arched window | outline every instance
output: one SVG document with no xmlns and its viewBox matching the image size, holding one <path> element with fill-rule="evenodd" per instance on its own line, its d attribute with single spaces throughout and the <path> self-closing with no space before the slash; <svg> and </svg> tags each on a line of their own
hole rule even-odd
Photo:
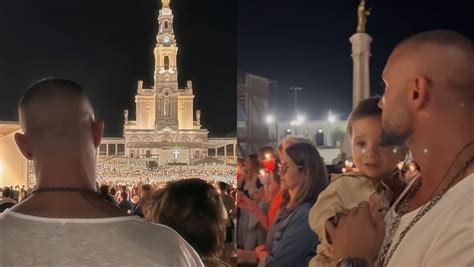
<svg viewBox="0 0 474 267">
<path fill-rule="evenodd" d="M 165 21 L 164 24 L 164 28 L 165 30 L 168 29 L 168 21 Z"/>
<path fill-rule="evenodd" d="M 169 58 L 170 57 L 166 56 L 164 58 L 164 66 L 165 70 L 169 70 Z"/>
</svg>

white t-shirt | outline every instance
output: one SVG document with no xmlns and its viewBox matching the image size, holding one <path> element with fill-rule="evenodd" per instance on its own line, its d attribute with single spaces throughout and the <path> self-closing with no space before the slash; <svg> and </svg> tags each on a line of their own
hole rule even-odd
<svg viewBox="0 0 474 267">
<path fill-rule="evenodd" d="M 149 223 L 136 216 L 93 219 L 63 219 L 36 217 L 7 210 L 0 215 L 0 266 L 36 265 L 47 266 L 174 266 L 204 266 L 198 254 L 177 232 L 167 226 Z"/>
<path fill-rule="evenodd" d="M 429 211 L 410 229 L 395 251 L 388 264 L 389 267 L 408 266 L 425 266 L 434 267 L 439 266 L 448 267 L 474 266 L 474 173 L 463 179 L 449 190 L 430 211 Z M 392 246 L 394 246 L 398 241 L 400 234 L 408 225 L 418 213 L 420 208 L 403 215 L 393 239 Z M 388 213 L 385 219 L 387 233 L 395 216 L 394 208 L 399 200 L 397 200 Z M 413 185 L 414 180 L 410 185 Z"/>
</svg>

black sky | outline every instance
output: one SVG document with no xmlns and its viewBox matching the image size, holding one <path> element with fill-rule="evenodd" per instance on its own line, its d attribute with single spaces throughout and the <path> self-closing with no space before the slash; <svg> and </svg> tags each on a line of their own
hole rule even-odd
<svg viewBox="0 0 474 267">
<path fill-rule="evenodd" d="M 135 110 L 134 98 L 137 80 L 144 80 L 147 86 L 153 85 L 153 51 L 157 29 L 158 10 L 161 6 L 160 0 L 21 0 L 17 1 L 0 1 L 0 120 L 17 120 L 16 103 L 29 84 L 41 78 L 50 76 L 72 79 L 85 87 L 95 107 L 97 114 L 106 121 L 105 136 L 122 136 L 123 109 Z M 172 0 L 171 5 L 174 15 L 174 26 L 178 47 L 178 64 L 180 88 L 184 88 L 186 80 L 192 80 L 195 91 L 195 108 L 202 110 L 201 122 L 210 132 L 210 136 L 218 136 L 235 135 L 236 88 L 235 84 L 236 62 L 236 0 L 208 0 L 204 1 L 188 0 Z M 131 119 L 136 115 L 132 112 Z"/>
<path fill-rule="evenodd" d="M 293 110 L 293 96 L 289 90 L 290 86 L 301 86 L 303 90 L 299 98 L 299 109 L 304 110 L 307 116 L 317 119 L 326 117 L 329 109 L 340 114 L 344 118 L 350 112 L 352 104 L 352 72 L 351 45 L 348 39 L 355 31 L 357 24 L 357 7 L 360 0 L 335 0 L 317 1 L 295 0 L 291 1 L 275 0 L 240 0 L 238 7 L 238 42 L 237 49 L 238 59 L 237 64 L 239 69 L 269 78 L 279 83 L 279 118 L 289 118 L 288 110 Z M 458 31 L 472 39 L 474 35 L 472 1 L 398 0 L 367 0 L 367 6 L 373 6 L 372 14 L 369 16 L 366 31 L 374 39 L 371 46 L 372 56 L 370 60 L 371 94 L 382 94 L 381 75 L 385 62 L 394 46 L 401 40 L 419 32 L 442 28 Z"/>
</svg>

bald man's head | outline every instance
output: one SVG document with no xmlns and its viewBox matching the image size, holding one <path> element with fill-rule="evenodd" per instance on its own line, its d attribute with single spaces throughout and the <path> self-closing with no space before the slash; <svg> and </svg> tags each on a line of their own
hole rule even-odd
<svg viewBox="0 0 474 267">
<path fill-rule="evenodd" d="M 444 30 L 436 30 L 417 34 L 401 42 L 394 50 L 390 56 L 383 73 L 383 78 L 386 85 L 384 96 L 379 104 L 382 109 L 382 121 L 384 133 L 382 139 L 386 144 L 401 145 L 411 136 L 417 124 L 419 119 L 437 120 L 439 116 L 430 116 L 442 112 L 456 112 L 457 116 L 467 117 L 474 112 L 474 65 L 474 47 L 472 41 L 458 33 Z"/>
<path fill-rule="evenodd" d="M 81 127 L 81 123 L 89 119 L 93 119 L 94 115 L 92 107 L 83 89 L 77 84 L 71 81 L 62 79 L 48 78 L 39 81 L 33 84 L 19 102 L 19 115 L 22 128 L 26 135 L 31 136 L 42 136 L 46 135 L 55 137 L 73 135 L 79 131 Z"/>
<path fill-rule="evenodd" d="M 92 167 L 94 162 L 95 150 L 100 144 L 103 131 L 103 121 L 95 120 L 92 107 L 83 89 L 74 82 L 66 80 L 49 78 L 37 82 L 31 86 L 19 102 L 19 112 L 20 122 L 24 133 L 15 133 L 15 140 L 20 150 L 27 159 L 35 160 L 35 164 L 58 164 L 65 161 L 76 162 L 79 157 L 84 161 L 88 161 Z"/>
<path fill-rule="evenodd" d="M 417 34 L 406 39 L 399 43 L 390 57 L 390 61 L 399 61 L 399 63 L 404 65 L 405 71 L 404 73 L 413 76 L 419 75 L 427 78 L 435 94 L 441 97 L 445 95 L 455 96 L 459 99 L 463 99 L 467 102 L 473 103 L 474 99 L 474 47 L 472 40 L 456 32 L 447 30 L 434 30 Z"/>
</svg>

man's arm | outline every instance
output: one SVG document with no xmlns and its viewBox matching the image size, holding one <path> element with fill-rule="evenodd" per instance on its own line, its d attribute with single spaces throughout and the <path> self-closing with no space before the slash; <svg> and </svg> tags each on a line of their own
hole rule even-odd
<svg viewBox="0 0 474 267">
<path fill-rule="evenodd" d="M 337 226 L 337 227 L 327 224 L 327 231 L 331 237 L 333 248 L 333 254 L 335 259 L 343 259 L 349 257 L 364 259 L 369 263 L 373 262 L 377 257 L 383 241 L 385 231 L 383 218 L 380 216 L 375 219 L 372 216 L 367 202 L 363 202 L 356 208 L 352 209 L 346 217 L 341 218 Z"/>
</svg>

